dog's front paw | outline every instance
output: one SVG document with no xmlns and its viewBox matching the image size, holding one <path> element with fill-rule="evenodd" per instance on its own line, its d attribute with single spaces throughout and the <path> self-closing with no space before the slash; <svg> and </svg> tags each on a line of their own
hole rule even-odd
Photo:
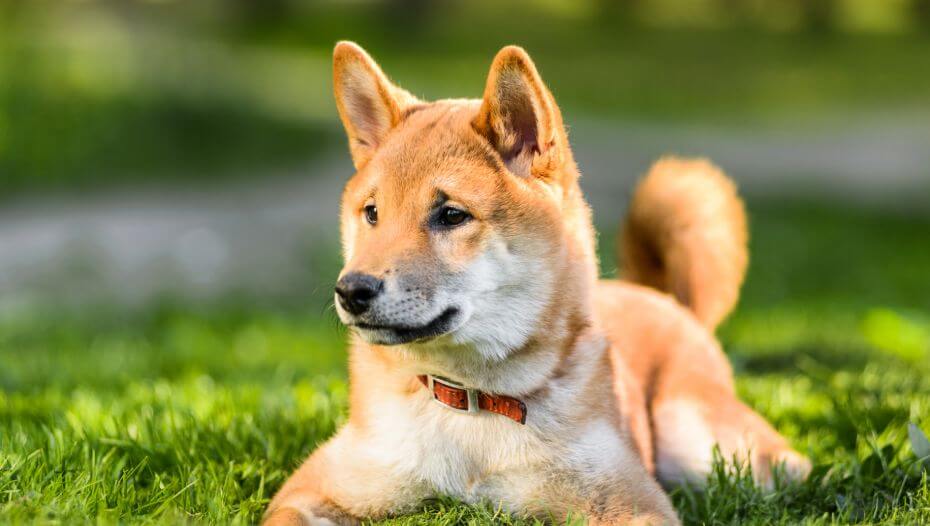
<svg viewBox="0 0 930 526">
<path fill-rule="evenodd" d="M 776 470 L 781 475 L 782 479 L 791 482 L 800 482 L 806 479 L 812 468 L 810 460 L 805 456 L 790 448 L 784 448 L 762 455 L 759 464 L 759 469 L 754 470 L 758 484 L 767 489 L 773 489 Z"/>
<path fill-rule="evenodd" d="M 805 456 L 793 450 L 788 449 L 775 456 L 774 463 L 777 466 L 783 466 L 785 475 L 792 481 L 802 481 L 806 479 L 812 468 L 810 460 Z"/>
<path fill-rule="evenodd" d="M 338 524 L 327 518 L 317 516 L 311 513 L 304 513 L 294 508 L 288 507 L 283 507 L 277 509 L 266 517 L 263 522 L 263 526 L 336 526 Z"/>
</svg>

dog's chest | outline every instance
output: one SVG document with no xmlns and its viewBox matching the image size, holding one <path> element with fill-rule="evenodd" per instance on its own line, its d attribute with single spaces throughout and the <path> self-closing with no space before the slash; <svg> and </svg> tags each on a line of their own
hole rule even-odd
<svg viewBox="0 0 930 526">
<path fill-rule="evenodd" d="M 493 413 L 461 413 L 424 398 L 415 400 L 388 398 L 377 403 L 371 423 L 373 453 L 387 460 L 395 475 L 424 483 L 436 494 L 456 497 L 470 502 L 483 499 L 500 500 L 517 500 L 534 491 L 541 478 L 531 474 L 542 471 L 550 459 L 545 454 L 552 449 L 545 447 L 534 429 Z"/>
</svg>

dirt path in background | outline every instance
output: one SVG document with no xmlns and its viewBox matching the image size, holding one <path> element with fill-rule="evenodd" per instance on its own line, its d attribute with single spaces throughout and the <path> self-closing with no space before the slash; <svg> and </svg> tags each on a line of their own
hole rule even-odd
<svg viewBox="0 0 930 526">
<path fill-rule="evenodd" d="M 182 188 L 165 187 L 84 195 L 37 197 L 3 205 L 0 209 L 0 313 L 35 304 L 79 304 L 101 299 L 131 306 L 167 294 L 189 299 L 209 298 L 232 291 L 271 297 L 281 295 L 300 296 L 315 280 L 314 252 L 332 252 L 336 237 L 338 205 L 343 180 L 352 172 L 347 154 L 338 152 L 292 173 Z M 569 131 L 583 175 L 583 185 L 599 224 L 613 224 L 621 215 L 633 183 L 654 159 L 665 153 L 709 156 L 733 176 L 747 195 L 808 192 L 838 200 L 930 210 L 930 120 L 905 124 L 873 118 L 798 132 L 784 127 L 760 130 L 612 123 L 584 120 L 574 122 Z"/>
</svg>

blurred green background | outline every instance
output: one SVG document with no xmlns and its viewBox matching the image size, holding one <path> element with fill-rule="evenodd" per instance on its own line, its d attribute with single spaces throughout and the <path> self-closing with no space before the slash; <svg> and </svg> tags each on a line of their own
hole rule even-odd
<svg viewBox="0 0 930 526">
<path fill-rule="evenodd" d="M 635 180 L 661 154 L 708 155 L 733 176 L 747 199 L 752 228 L 752 262 L 741 305 L 719 334 L 735 366 L 741 396 L 773 421 L 818 467 L 811 482 L 764 495 L 737 477 L 715 477 L 706 493 L 676 492 L 673 498 L 687 523 L 930 523 L 930 489 L 926 464 L 917 463 L 905 430 L 908 421 L 930 429 L 930 2 L 926 0 L 640 0 L 440 1 L 419 0 L 29 1 L 0 0 L 0 522 L 254 522 L 283 478 L 342 420 L 345 410 L 345 336 L 330 307 L 332 284 L 340 266 L 336 217 L 341 186 L 352 170 L 331 95 L 330 54 L 336 40 L 351 39 L 366 47 L 395 81 L 424 99 L 480 95 L 493 54 L 513 42 L 527 48 L 562 108 L 599 229 L 603 274 L 615 275 L 614 234 Z M 439 501 L 399 523 L 487 523 L 506 521 L 492 510 Z"/>
<path fill-rule="evenodd" d="M 658 0 L 610 0 L 517 2 L 337 1 L 57 2 L 0 2 L 0 166 L 5 192 L 65 187 L 96 188 L 101 184 L 148 180 L 227 177 L 283 166 L 297 166 L 327 148 L 342 146 L 330 93 L 329 58 L 334 41 L 349 37 L 368 47 L 389 73 L 411 91 L 433 98 L 479 95 L 491 56 L 504 44 L 519 43 L 530 51 L 571 121 L 578 112 L 620 119 L 681 124 L 691 122 L 738 124 L 797 123 L 847 113 L 921 112 L 926 118 L 930 99 L 930 9 L 926 0 Z"/>
</svg>

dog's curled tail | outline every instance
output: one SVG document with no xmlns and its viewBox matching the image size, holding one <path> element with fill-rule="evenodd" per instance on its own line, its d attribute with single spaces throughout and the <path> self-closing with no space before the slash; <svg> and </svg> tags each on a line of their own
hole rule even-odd
<svg viewBox="0 0 930 526">
<path fill-rule="evenodd" d="M 748 238 L 745 210 L 733 182 L 716 166 L 705 160 L 667 157 L 658 161 L 638 184 L 618 243 L 622 274 L 625 279 L 652 287 L 671 294 L 682 304 L 691 309 L 700 322 L 712 330 L 723 320 L 736 304 L 748 262 L 747 242 Z"/>
</svg>

